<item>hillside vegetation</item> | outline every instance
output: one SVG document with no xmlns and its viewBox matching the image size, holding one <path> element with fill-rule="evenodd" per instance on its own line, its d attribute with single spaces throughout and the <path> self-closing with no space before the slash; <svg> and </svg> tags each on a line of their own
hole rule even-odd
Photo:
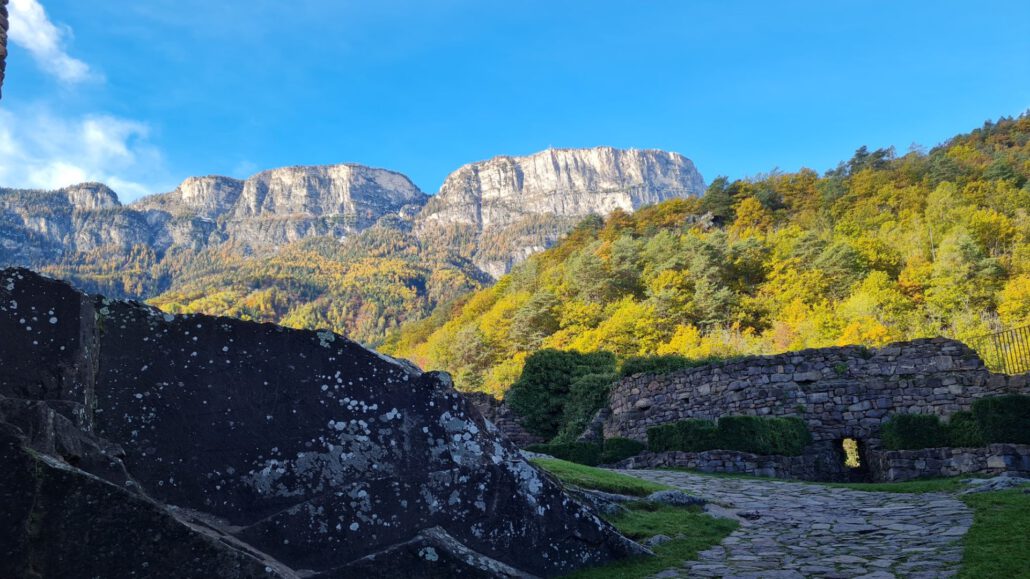
<svg viewBox="0 0 1030 579">
<path fill-rule="evenodd" d="M 930 151 L 858 150 L 853 158 L 821 176 L 808 168 L 795 173 L 776 172 L 745 180 L 715 179 L 702 199 L 676 199 L 629 214 L 584 220 L 558 245 L 529 259 L 494 285 L 438 307 L 427 319 L 406 325 L 389 337 L 382 349 L 426 367 L 452 371 L 459 388 L 501 394 L 519 377 L 527 355 L 540 349 L 610 351 L 620 360 L 642 355 L 675 354 L 695 359 L 849 344 L 881 345 L 895 340 L 942 335 L 965 339 L 998 329 L 1030 323 L 1030 116 L 989 122 L 969 134 L 958 136 Z"/>
</svg>

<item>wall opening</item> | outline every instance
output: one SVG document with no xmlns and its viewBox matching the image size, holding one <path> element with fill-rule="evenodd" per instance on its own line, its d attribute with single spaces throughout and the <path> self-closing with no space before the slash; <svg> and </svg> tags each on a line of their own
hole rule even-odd
<svg viewBox="0 0 1030 579">
<path fill-rule="evenodd" d="M 865 452 L 865 443 L 860 439 L 850 437 L 846 437 L 838 440 L 836 448 L 839 459 L 838 468 L 843 471 L 844 479 L 851 482 L 861 482 L 868 481 L 870 476 L 869 466 Z"/>
<path fill-rule="evenodd" d="M 857 440 L 853 438 L 844 438 L 841 443 L 844 454 L 844 466 L 850 469 L 858 469 L 863 468 L 862 459 L 859 450 L 859 445 Z"/>
</svg>

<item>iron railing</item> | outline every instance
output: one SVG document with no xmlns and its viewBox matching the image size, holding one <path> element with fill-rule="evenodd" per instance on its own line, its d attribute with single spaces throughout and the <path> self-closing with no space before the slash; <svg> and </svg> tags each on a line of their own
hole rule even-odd
<svg viewBox="0 0 1030 579">
<path fill-rule="evenodd" d="M 990 371 L 1008 374 L 1020 374 L 1030 372 L 1030 326 L 1001 331 L 969 340 L 969 344 L 980 356 Z"/>
</svg>

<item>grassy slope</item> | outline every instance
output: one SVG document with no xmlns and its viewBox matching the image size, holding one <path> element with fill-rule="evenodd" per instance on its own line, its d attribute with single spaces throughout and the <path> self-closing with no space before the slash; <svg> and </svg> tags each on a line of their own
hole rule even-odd
<svg viewBox="0 0 1030 579">
<path fill-rule="evenodd" d="M 641 541 L 658 534 L 663 534 L 673 538 L 673 540 L 653 548 L 656 557 L 635 557 L 601 567 L 583 570 L 568 577 L 577 579 L 632 579 L 648 577 L 666 569 L 680 567 L 684 561 L 696 559 L 698 553 L 719 543 L 737 527 L 737 523 L 731 520 L 712 517 L 702 512 L 697 508 L 679 508 L 667 506 L 657 506 L 642 502 L 629 505 L 630 513 L 612 518 L 611 522 L 624 534 L 632 539 Z"/>
<path fill-rule="evenodd" d="M 629 512 L 609 519 L 623 534 L 635 540 L 642 541 L 659 534 L 666 535 L 674 539 L 653 549 L 656 557 L 634 557 L 601 567 L 583 570 L 569 576 L 576 579 L 634 579 L 648 577 L 665 569 L 679 567 L 683 561 L 694 559 L 699 552 L 717 544 L 737 527 L 737 523 L 731 520 L 714 518 L 704 513 L 698 508 L 680 508 L 639 501 L 627 505 Z M 591 489 L 637 496 L 643 496 L 669 487 L 620 474 L 556 459 L 533 459 L 534 464 L 553 474 L 565 483 Z"/>
<path fill-rule="evenodd" d="M 553 474 L 565 483 L 585 488 L 634 496 L 645 496 L 653 492 L 670 488 L 664 485 L 647 481 L 634 477 L 574 463 L 558 459 L 547 459 L 541 458 L 531 460 L 534 464 Z"/>
</svg>

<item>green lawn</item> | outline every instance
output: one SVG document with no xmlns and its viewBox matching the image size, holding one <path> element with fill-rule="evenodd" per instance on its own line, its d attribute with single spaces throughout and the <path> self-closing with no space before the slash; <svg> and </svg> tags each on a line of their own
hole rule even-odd
<svg viewBox="0 0 1030 579">
<path fill-rule="evenodd" d="M 982 493 L 961 496 L 962 500 L 974 510 L 974 524 L 963 539 L 964 553 L 959 577 L 968 578 L 1001 577 L 1007 578 L 1030 577 L 1030 496 L 1022 489 Z"/>
<path fill-rule="evenodd" d="M 576 579 L 635 579 L 648 577 L 665 569 L 681 566 L 684 561 L 696 558 L 697 553 L 717 544 L 738 526 L 735 521 L 715 518 L 703 513 L 699 507 L 683 508 L 638 501 L 625 504 L 629 512 L 609 518 L 610 522 L 625 535 L 635 540 L 642 541 L 661 533 L 674 539 L 654 548 L 655 557 L 632 557 L 601 567 L 583 570 L 569 576 Z M 556 476 L 565 483 L 585 488 L 636 496 L 645 496 L 655 491 L 664 490 L 670 487 L 621 474 L 556 459 L 532 459 L 533 463 Z"/>
<path fill-rule="evenodd" d="M 672 488 L 665 485 L 642 480 L 638 478 L 557 459 L 536 458 L 531 460 L 534 464 L 556 476 L 565 483 L 585 488 L 634 496 L 645 496 L 657 491 Z"/>
<path fill-rule="evenodd" d="M 600 567 L 582 570 L 567 577 L 571 579 L 635 579 L 649 577 L 665 569 L 681 567 L 684 561 L 696 559 L 698 553 L 719 543 L 738 526 L 735 521 L 712 517 L 702 512 L 699 507 L 683 508 L 639 502 L 627 504 L 630 513 L 609 519 L 623 534 L 635 540 L 642 541 L 660 533 L 673 538 L 673 540 L 653 548 L 656 557 L 634 557 Z"/>
</svg>

